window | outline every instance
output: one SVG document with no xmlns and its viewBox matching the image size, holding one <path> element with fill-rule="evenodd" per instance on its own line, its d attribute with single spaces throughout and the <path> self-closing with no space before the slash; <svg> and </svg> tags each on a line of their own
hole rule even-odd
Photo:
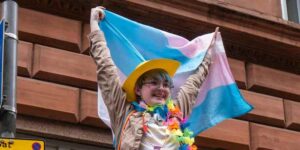
<svg viewBox="0 0 300 150">
<path fill-rule="evenodd" d="M 281 0 L 282 12 L 283 19 L 291 21 L 298 23 L 300 22 L 300 0 Z"/>
</svg>

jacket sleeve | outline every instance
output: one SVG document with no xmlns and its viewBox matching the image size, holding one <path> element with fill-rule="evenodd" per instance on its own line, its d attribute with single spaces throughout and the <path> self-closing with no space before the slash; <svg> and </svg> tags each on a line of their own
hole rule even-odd
<svg viewBox="0 0 300 150">
<path fill-rule="evenodd" d="M 97 83 L 99 88 L 100 88 L 103 99 L 107 107 L 111 121 L 112 129 L 116 129 L 115 125 L 120 125 L 123 119 L 125 112 L 125 108 L 128 103 L 126 101 L 126 93 L 123 91 L 118 74 L 117 73 L 117 69 L 111 57 L 109 49 L 106 45 L 106 41 L 103 32 L 99 30 L 92 32 L 88 35 L 90 42 L 90 54 L 95 62 L 97 67 Z"/>
<path fill-rule="evenodd" d="M 183 114 L 183 117 L 188 117 L 190 114 L 193 106 L 198 95 L 199 90 L 201 86 L 205 80 L 208 74 L 210 63 L 211 65 L 211 56 L 212 58 L 211 50 L 208 50 L 202 62 L 199 66 L 194 74 L 190 75 L 185 83 L 181 86 L 176 98 L 175 102 L 178 107 L 179 105 L 179 107 Z"/>
</svg>

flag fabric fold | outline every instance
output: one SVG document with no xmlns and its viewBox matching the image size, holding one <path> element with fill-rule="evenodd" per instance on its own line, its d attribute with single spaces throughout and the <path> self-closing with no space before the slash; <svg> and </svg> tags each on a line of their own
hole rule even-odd
<svg viewBox="0 0 300 150">
<path fill-rule="evenodd" d="M 100 29 L 104 32 L 107 44 L 111 52 L 112 58 L 117 67 L 121 82 L 124 82 L 127 76 L 134 70 L 137 65 L 146 60 L 161 58 L 173 59 L 178 61 L 182 64 L 173 78 L 175 87 L 172 91 L 174 97 L 182 84 L 183 85 L 188 76 L 194 73 L 197 68 L 202 61 L 213 39 L 215 40 L 212 46 L 212 62 L 208 76 L 201 87 L 195 104 L 192 112 L 188 119 L 188 128 L 193 131 L 194 136 L 207 129 L 226 119 L 236 117 L 248 112 L 253 108 L 243 98 L 236 84 L 229 67 L 222 40 L 220 33 L 212 33 L 200 36 L 190 41 L 180 36 L 163 31 L 128 19 L 113 13 L 109 11 L 105 10 L 106 17 L 99 23 Z M 109 114 L 101 96 L 100 88 L 98 89 L 98 113 L 100 118 L 110 127 Z"/>
</svg>

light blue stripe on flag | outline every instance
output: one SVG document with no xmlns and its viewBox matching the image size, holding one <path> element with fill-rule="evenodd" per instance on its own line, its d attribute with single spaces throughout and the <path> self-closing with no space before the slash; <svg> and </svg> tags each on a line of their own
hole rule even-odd
<svg viewBox="0 0 300 150">
<path fill-rule="evenodd" d="M 185 72 L 195 70 L 203 59 L 205 52 L 199 53 L 198 55 L 191 59 L 182 54 L 179 50 L 170 46 L 167 39 L 161 30 L 135 22 L 121 16 L 117 15 L 105 10 L 106 17 L 104 19 L 100 24 L 100 26 L 104 33 L 109 47 L 111 51 L 113 59 L 116 65 L 120 67 L 121 71 L 127 76 L 134 70 L 136 66 L 145 60 L 153 59 L 158 58 L 167 58 L 176 60 L 181 62 L 181 66 L 178 72 Z M 130 61 L 127 60 L 130 59 Z M 126 66 L 123 65 L 126 64 Z"/>
<path fill-rule="evenodd" d="M 196 136 L 201 132 L 208 128 L 212 127 L 226 119 L 236 117 L 248 112 L 248 111 L 252 109 L 252 107 L 245 101 L 243 99 L 236 84 L 234 83 L 232 84 L 218 87 L 214 89 L 209 90 L 203 102 L 199 105 L 194 107 L 192 113 L 189 118 L 188 122 L 189 124 L 188 128 L 194 131 L 194 136 Z"/>
</svg>

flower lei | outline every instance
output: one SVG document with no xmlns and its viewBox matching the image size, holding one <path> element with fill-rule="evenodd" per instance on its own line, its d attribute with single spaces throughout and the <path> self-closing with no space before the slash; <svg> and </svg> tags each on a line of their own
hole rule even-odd
<svg viewBox="0 0 300 150">
<path fill-rule="evenodd" d="M 148 112 L 152 114 L 158 113 L 164 120 L 163 124 L 167 126 L 170 133 L 174 139 L 180 143 L 180 145 L 179 150 L 197 150 L 197 146 L 193 144 L 194 142 L 193 132 L 187 128 L 187 119 L 182 117 L 182 113 L 179 108 L 179 107 L 174 105 L 173 101 L 170 98 L 166 100 L 166 104 L 164 105 L 147 106 L 147 108 L 144 108 L 140 106 L 136 101 L 132 103 L 136 111 L 141 112 Z M 147 126 L 144 122 L 144 116 L 143 119 L 143 128 L 145 132 L 149 131 Z"/>
</svg>

